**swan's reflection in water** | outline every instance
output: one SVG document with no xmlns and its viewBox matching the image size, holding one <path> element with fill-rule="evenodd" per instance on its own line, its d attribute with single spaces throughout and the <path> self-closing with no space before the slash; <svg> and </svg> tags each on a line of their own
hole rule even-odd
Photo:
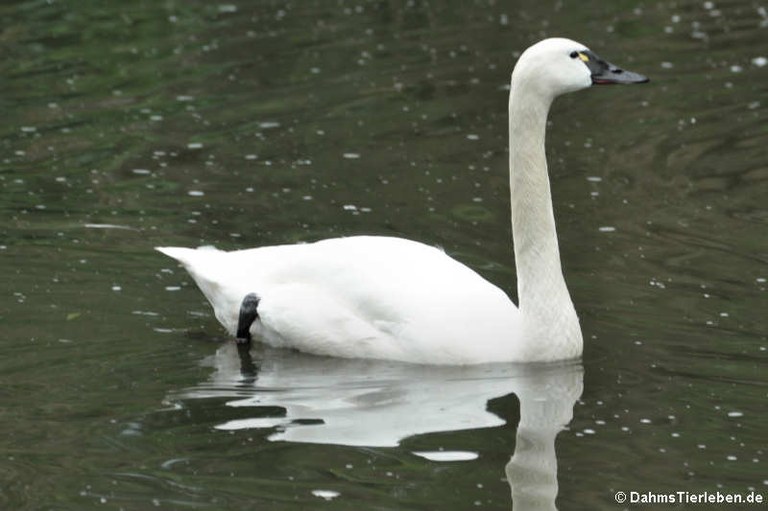
<svg viewBox="0 0 768 511">
<path fill-rule="evenodd" d="M 227 407 L 253 407 L 255 417 L 223 422 L 215 427 L 224 430 L 267 428 L 274 430 L 269 440 L 360 446 L 397 446 L 402 439 L 419 434 L 502 426 L 505 421 L 486 409 L 489 400 L 514 393 L 520 402 L 520 422 L 518 426 L 515 451 L 506 467 L 515 509 L 554 509 L 558 489 L 555 437 L 571 420 L 575 403 L 582 393 L 583 369 L 578 363 L 524 365 L 506 364 L 460 367 L 422 366 L 389 362 L 318 357 L 288 351 L 254 347 L 252 352 L 229 342 L 204 362 L 215 369 L 209 381 L 174 396 L 183 399 L 230 397 Z M 415 453 L 431 459 L 471 459 L 473 453 Z M 275 409 L 285 411 L 274 416 Z"/>
</svg>

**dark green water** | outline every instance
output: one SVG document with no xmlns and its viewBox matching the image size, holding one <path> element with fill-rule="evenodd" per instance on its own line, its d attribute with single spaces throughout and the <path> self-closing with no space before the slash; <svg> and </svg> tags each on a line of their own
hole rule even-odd
<svg viewBox="0 0 768 511">
<path fill-rule="evenodd" d="M 352 2 L 52 1 L 5 2 L 0 9 L 0 256 L 4 288 L 0 300 L 0 508 L 12 510 L 155 509 L 510 509 L 510 482 L 518 509 L 548 509 L 556 492 L 559 509 L 640 509 L 613 501 L 616 491 L 758 493 L 768 499 L 766 394 L 768 251 L 768 11 L 758 1 L 577 2 Z M 359 361 L 334 361 L 254 347 L 251 368 L 227 341 L 202 296 L 185 273 L 151 248 L 156 245 L 247 247 L 362 233 L 393 234 L 437 244 L 515 295 L 506 176 L 506 83 L 516 56 L 530 43 L 553 34 L 572 37 L 620 65 L 652 76 L 649 86 L 592 90 L 561 98 L 552 113 L 547 147 L 564 268 L 587 340 L 582 364 L 548 368 L 423 368 Z M 448 451 L 449 461 L 433 460 L 439 450 Z"/>
</svg>

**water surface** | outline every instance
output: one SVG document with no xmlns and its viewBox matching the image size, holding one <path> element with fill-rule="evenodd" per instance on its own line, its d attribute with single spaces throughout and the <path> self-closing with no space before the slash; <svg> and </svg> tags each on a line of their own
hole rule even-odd
<svg viewBox="0 0 768 511">
<path fill-rule="evenodd" d="M 72 2 L 14 1 L 0 6 L 0 46 L 3 50 L 0 143 L 0 252 L 5 290 L 0 299 L 0 506 L 4 509 L 470 509 L 510 509 L 512 495 L 518 508 L 546 509 L 556 496 L 559 509 L 622 509 L 614 500 L 615 491 L 766 492 L 766 328 L 768 132 L 768 12 L 753 1 L 705 2 L 477 2 Z M 364 233 L 398 235 L 439 245 L 515 296 L 506 169 L 506 84 L 516 56 L 533 41 L 552 35 L 571 36 L 616 63 L 651 76 L 649 86 L 590 90 L 558 99 L 551 116 L 547 152 L 564 268 L 587 342 L 581 364 L 521 374 L 509 367 L 451 371 L 380 363 L 340 362 L 255 348 L 248 366 L 226 339 L 201 294 L 182 270 L 151 248 L 156 245 L 247 247 Z M 525 414 L 526 390 L 539 385 L 553 414 Z M 543 500 L 528 499 L 540 489 Z"/>
</svg>

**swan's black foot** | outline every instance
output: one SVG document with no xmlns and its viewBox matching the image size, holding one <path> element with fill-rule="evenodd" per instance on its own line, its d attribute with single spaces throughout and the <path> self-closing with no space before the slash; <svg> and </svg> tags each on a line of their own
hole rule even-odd
<svg viewBox="0 0 768 511">
<path fill-rule="evenodd" d="M 251 342 L 252 338 L 250 331 L 251 324 L 258 318 L 258 305 L 261 299 L 254 293 L 249 293 L 243 300 L 240 307 L 236 339 L 238 344 L 247 344 Z"/>
</svg>

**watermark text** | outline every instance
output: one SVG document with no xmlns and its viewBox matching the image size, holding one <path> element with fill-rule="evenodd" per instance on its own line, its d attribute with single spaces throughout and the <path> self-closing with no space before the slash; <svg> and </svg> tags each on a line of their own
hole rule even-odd
<svg viewBox="0 0 768 511">
<path fill-rule="evenodd" d="M 687 491 L 659 492 L 617 491 L 615 494 L 615 501 L 620 504 L 738 504 L 761 504 L 767 501 L 761 493 L 756 492 L 736 493 L 730 493 L 718 491 L 713 491 L 693 492 Z"/>
</svg>

